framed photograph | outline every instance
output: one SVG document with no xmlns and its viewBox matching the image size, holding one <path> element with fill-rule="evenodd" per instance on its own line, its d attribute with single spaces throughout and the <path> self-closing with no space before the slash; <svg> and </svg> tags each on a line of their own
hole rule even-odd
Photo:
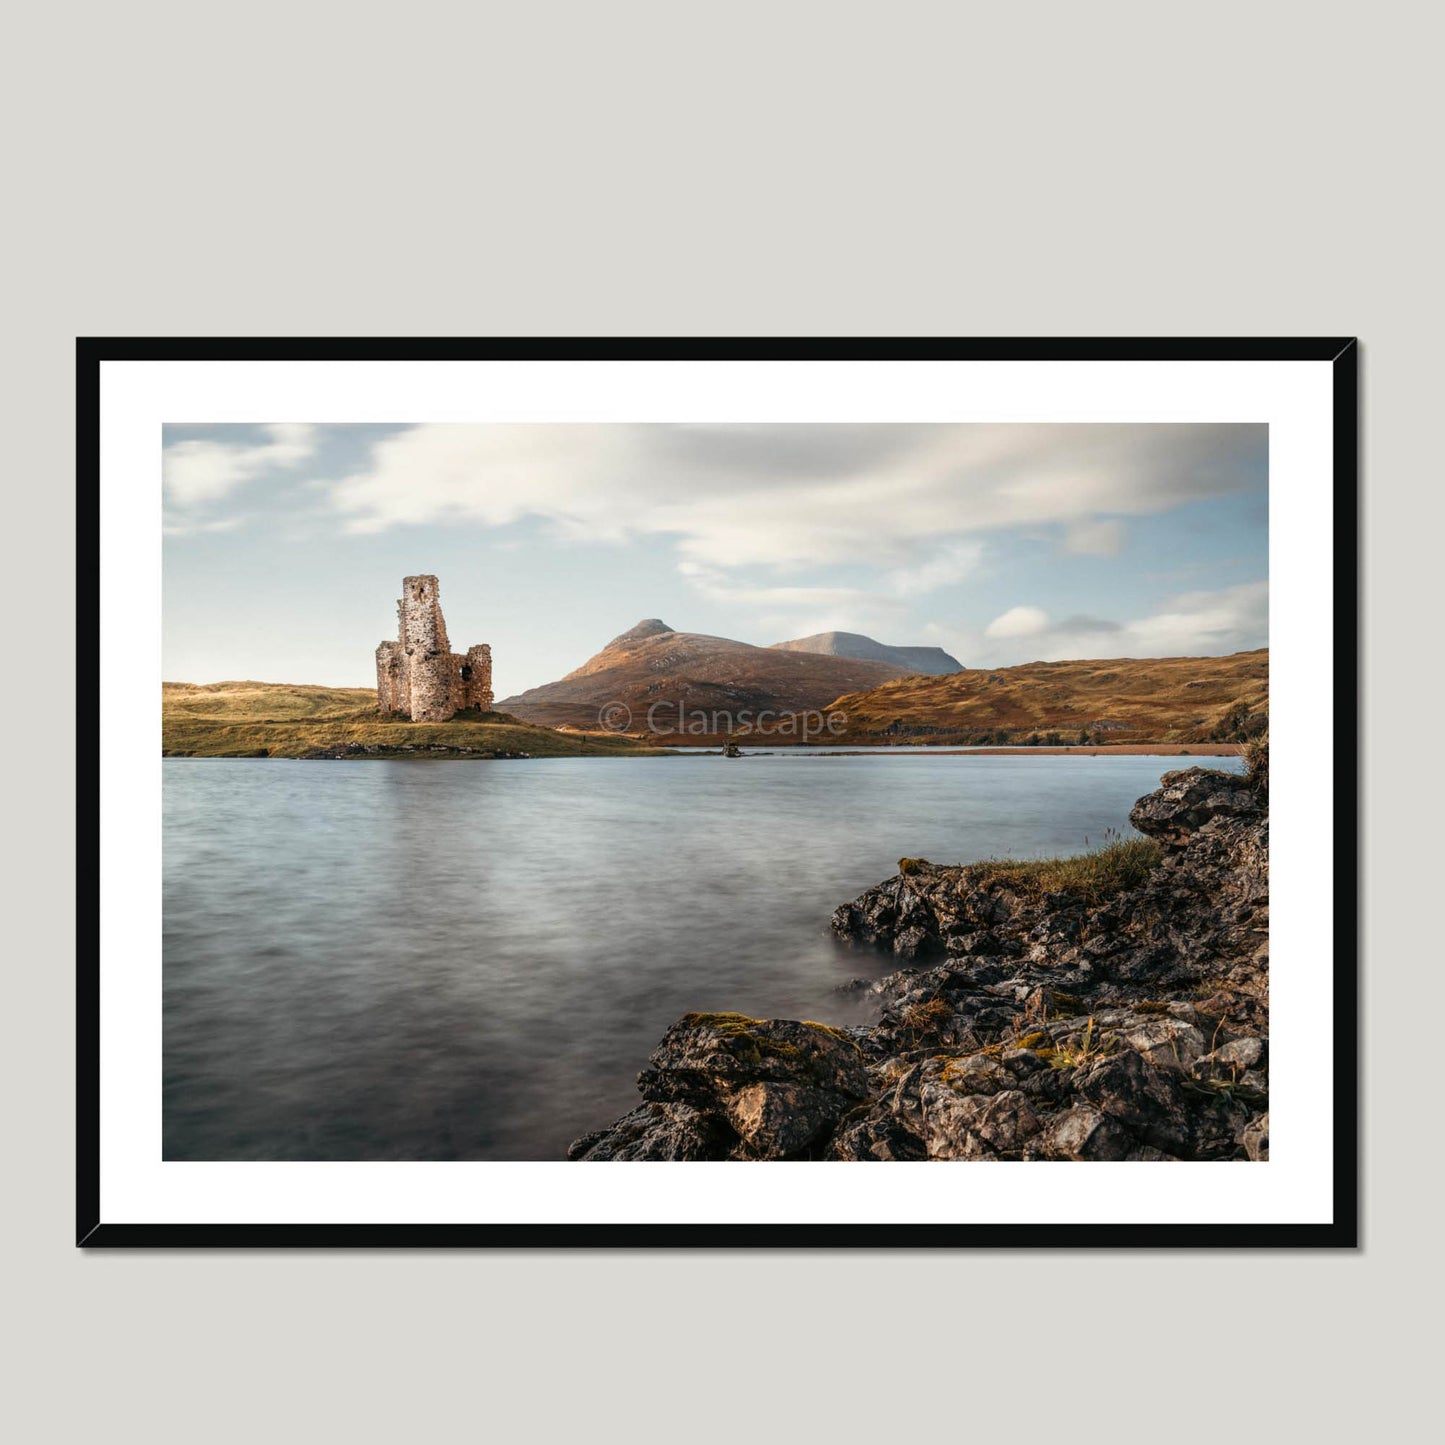
<svg viewBox="0 0 1445 1445">
<path fill-rule="evenodd" d="M 80 760 L 77 1239 L 81 1246 L 1341 1246 L 1357 1244 L 1357 346 L 1351 339 L 705 340 L 85 339 L 78 342 L 79 672 Z"/>
</svg>

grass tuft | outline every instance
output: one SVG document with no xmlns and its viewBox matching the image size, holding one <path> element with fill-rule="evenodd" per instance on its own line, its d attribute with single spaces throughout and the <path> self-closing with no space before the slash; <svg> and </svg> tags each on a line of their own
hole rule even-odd
<svg viewBox="0 0 1445 1445">
<path fill-rule="evenodd" d="M 1260 795 L 1267 797 L 1269 777 L 1269 738 L 1267 732 L 1260 736 L 1249 739 L 1242 747 L 1241 754 L 1245 761 L 1249 781 Z"/>
<path fill-rule="evenodd" d="M 1090 1015 L 1079 1046 L 1060 1044 L 1049 1050 L 1041 1050 L 1039 1056 L 1055 1071 L 1084 1067 L 1115 1052 L 1118 1047 L 1118 1040 L 1114 1037 L 1096 1039 L 1094 1017 Z"/>
<path fill-rule="evenodd" d="M 968 868 L 974 882 L 1003 887 L 1024 896 L 1037 897 L 1054 892 L 1071 894 L 1094 906 L 1139 885 L 1161 860 L 1163 854 L 1156 840 L 1142 838 L 1116 838 L 1099 847 L 1077 855 L 1036 860 L 990 859 Z"/>
<path fill-rule="evenodd" d="M 912 1033 L 916 1041 L 918 1034 L 931 1032 L 949 1021 L 953 1016 L 953 1010 L 947 1002 L 939 997 L 915 1004 L 904 1011 L 899 1022 Z"/>
</svg>

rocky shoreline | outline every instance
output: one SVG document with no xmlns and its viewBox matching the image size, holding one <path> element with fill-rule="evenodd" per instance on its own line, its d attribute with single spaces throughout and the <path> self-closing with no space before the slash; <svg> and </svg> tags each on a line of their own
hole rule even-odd
<svg viewBox="0 0 1445 1445">
<path fill-rule="evenodd" d="M 1267 751 L 1246 777 L 1195 767 L 1169 774 L 1133 808 L 1129 820 L 1151 842 L 1119 840 L 1100 853 L 1059 865 L 988 863 L 959 867 L 904 859 L 898 874 L 835 911 L 832 930 L 861 947 L 888 949 L 901 966 L 876 983 L 859 982 L 878 996 L 882 1016 L 873 1026 L 841 1029 L 806 1021 L 752 1019 L 736 1014 L 688 1014 L 668 1030 L 637 1081 L 644 1102 L 612 1125 L 574 1141 L 568 1157 L 581 1160 L 1263 1160 L 1268 1158 L 1268 830 Z"/>
<path fill-rule="evenodd" d="M 474 748 L 469 746 L 434 744 L 387 746 L 357 743 L 353 742 L 313 748 L 298 755 L 297 761 L 330 760 L 348 760 L 361 758 L 396 759 L 437 757 L 488 760 L 530 758 L 531 754 L 521 751 Z"/>
</svg>

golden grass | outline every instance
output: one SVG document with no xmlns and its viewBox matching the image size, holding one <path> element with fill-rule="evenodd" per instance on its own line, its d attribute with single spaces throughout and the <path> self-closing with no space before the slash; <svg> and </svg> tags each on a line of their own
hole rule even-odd
<svg viewBox="0 0 1445 1445">
<path fill-rule="evenodd" d="M 523 753 L 535 757 L 635 755 L 659 751 L 611 734 L 562 733 L 497 713 L 459 718 L 443 724 L 414 723 L 378 717 L 372 691 L 246 682 L 206 685 L 162 684 L 162 750 L 166 755 L 198 757 L 254 756 L 299 757 L 320 748 L 336 748 L 351 744 L 377 747 L 392 753 L 431 747 L 467 748 L 484 753 Z"/>
<path fill-rule="evenodd" d="M 1000 859 L 969 865 L 967 872 L 975 883 L 1000 885 L 1022 895 L 1034 897 L 1056 892 L 1069 893 L 1094 906 L 1139 885 L 1162 858 L 1161 848 L 1153 839 L 1141 838 L 1116 839 L 1100 847 L 1076 855 L 1034 860 Z"/>
<path fill-rule="evenodd" d="M 204 685 L 163 682 L 163 716 L 168 722 L 183 719 L 227 721 L 231 723 L 272 721 L 377 720 L 375 689 L 273 684 L 250 681 L 235 681 Z"/>
</svg>

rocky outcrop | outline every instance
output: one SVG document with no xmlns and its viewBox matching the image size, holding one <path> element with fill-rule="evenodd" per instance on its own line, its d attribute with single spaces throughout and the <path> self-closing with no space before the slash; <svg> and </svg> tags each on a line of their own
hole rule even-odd
<svg viewBox="0 0 1445 1445">
<path fill-rule="evenodd" d="M 1164 775 L 1160 789 L 1136 802 L 1130 821 L 1159 845 L 1153 859 L 1140 858 L 1140 845 L 1118 842 L 1111 851 L 1121 860 L 1113 875 L 1105 868 L 1078 887 L 1049 887 L 1050 874 L 1014 865 L 939 866 L 913 859 L 902 860 L 899 874 L 836 910 L 832 930 L 841 937 L 886 948 L 902 962 L 920 964 L 945 959 L 976 979 L 980 966 L 998 966 L 1015 984 L 1023 979 L 1064 989 L 1103 1005 L 1142 996 L 1156 1000 L 1195 995 L 1207 981 L 1215 984 L 1215 1005 L 1239 1023 L 1262 1019 L 1267 1009 L 1268 889 L 1268 821 L 1264 802 L 1242 777 L 1196 767 Z"/>
<path fill-rule="evenodd" d="M 1206 824 L 1216 819 L 1258 819 L 1266 811 L 1249 780 L 1240 776 L 1197 767 L 1166 774 L 1159 790 L 1140 799 L 1132 811 L 1130 820 L 1136 829 L 1173 847 L 1183 847 Z"/>
<path fill-rule="evenodd" d="M 833 931 L 863 947 L 887 949 L 903 966 L 869 987 L 880 1007 L 876 1024 L 849 1030 L 732 1015 L 688 1015 L 668 1031 L 638 1082 L 645 1103 L 615 1124 L 574 1143 L 570 1157 L 582 1159 L 1091 1160 L 1259 1160 L 1268 1158 L 1268 826 L 1266 800 L 1247 779 L 1193 767 L 1164 776 L 1160 789 L 1137 802 L 1130 821 L 1154 843 L 1117 841 L 1096 866 L 1065 868 L 991 864 L 951 867 L 904 859 L 898 875 L 836 910 Z"/>
<path fill-rule="evenodd" d="M 519 751 L 474 748 L 458 744 L 406 744 L 398 746 L 339 742 L 331 745 L 312 748 L 297 754 L 298 760 L 349 760 L 361 758 L 392 758 L 416 756 L 483 759 L 520 759 L 530 757 L 527 753 Z M 260 755 L 266 755 L 266 750 L 262 749 Z"/>
<path fill-rule="evenodd" d="M 669 1029 L 637 1081 L 646 1103 L 608 1130 L 577 1140 L 568 1157 L 593 1159 L 804 1158 L 817 1143 L 829 1135 L 842 1114 L 869 1096 L 868 1074 L 860 1046 L 841 1031 L 811 1022 L 752 1019 L 739 1014 L 687 1014 Z"/>
</svg>

